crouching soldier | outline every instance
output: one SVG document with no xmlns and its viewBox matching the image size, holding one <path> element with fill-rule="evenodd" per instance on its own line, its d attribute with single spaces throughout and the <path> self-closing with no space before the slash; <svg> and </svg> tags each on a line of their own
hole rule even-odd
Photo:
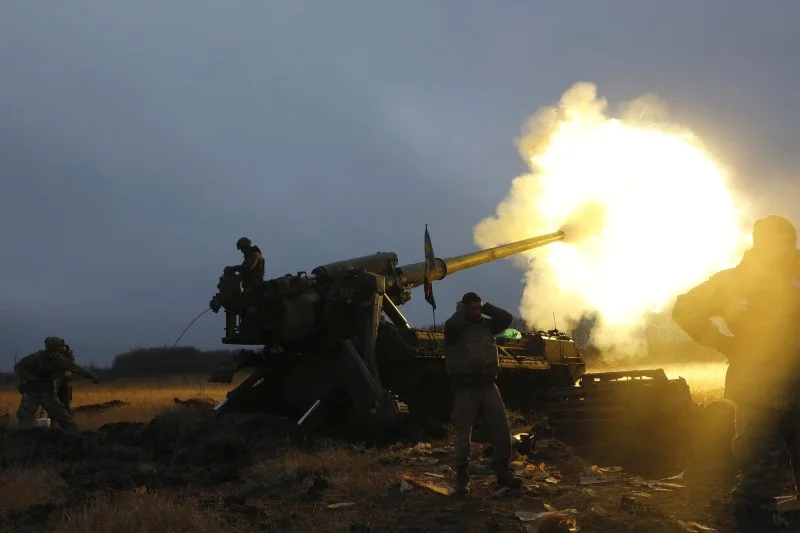
<svg viewBox="0 0 800 533">
<path fill-rule="evenodd" d="M 472 429 L 478 417 L 482 416 L 488 428 L 495 455 L 494 468 L 498 484 L 512 488 L 519 488 L 522 481 L 510 471 L 509 466 L 512 451 L 510 430 L 503 400 L 495 383 L 499 369 L 497 350 L 494 337 L 508 327 L 514 318 L 507 311 L 483 302 L 477 294 L 470 292 L 464 295 L 455 312 L 446 322 L 444 329 L 446 368 L 454 393 L 452 420 L 455 431 L 455 453 L 457 476 L 457 494 L 462 497 L 469 492 L 469 478 L 468 469 Z"/>
<path fill-rule="evenodd" d="M 96 384 L 100 382 L 98 376 L 91 371 L 79 365 L 65 357 L 66 346 L 63 340 L 57 337 L 47 337 L 45 344 L 45 349 L 33 353 L 19 360 L 14 368 L 14 372 L 20 380 L 19 390 L 22 395 L 21 401 L 17 414 L 20 429 L 32 428 L 36 412 L 41 405 L 55 422 L 64 429 L 76 429 L 77 427 L 70 414 L 55 395 L 55 381 L 67 371 L 77 374 L 92 380 Z"/>
<path fill-rule="evenodd" d="M 69 370 L 65 370 L 61 376 L 57 379 L 56 397 L 62 404 L 70 415 L 73 415 L 71 404 L 73 394 L 72 393 L 72 372 Z M 63 356 L 73 362 L 76 362 L 76 358 L 74 353 L 69 345 L 65 344 L 65 349 L 63 353 Z M 47 339 L 45 339 L 45 343 L 47 343 Z"/>
</svg>

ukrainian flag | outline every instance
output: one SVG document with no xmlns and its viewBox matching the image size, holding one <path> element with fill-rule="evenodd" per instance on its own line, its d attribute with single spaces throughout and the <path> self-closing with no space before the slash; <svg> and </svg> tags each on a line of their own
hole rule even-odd
<svg viewBox="0 0 800 533">
<path fill-rule="evenodd" d="M 426 223 L 425 228 L 425 257 L 424 280 L 424 293 L 425 299 L 432 307 L 435 311 L 436 305 L 432 288 L 432 283 L 430 277 L 431 272 L 436 269 L 435 262 L 435 257 L 428 229 Z"/>
</svg>

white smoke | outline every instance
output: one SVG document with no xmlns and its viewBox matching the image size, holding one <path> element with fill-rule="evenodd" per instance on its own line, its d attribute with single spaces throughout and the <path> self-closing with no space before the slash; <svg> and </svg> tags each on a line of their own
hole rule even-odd
<svg viewBox="0 0 800 533">
<path fill-rule="evenodd" d="M 734 265 L 749 237 L 723 171 L 689 130 L 667 122 L 667 107 L 654 96 L 645 95 L 623 105 L 616 117 L 609 115 L 607 101 L 598 97 L 595 85 L 581 82 L 566 91 L 557 105 L 539 110 L 528 122 L 518 143 L 520 153 L 532 171 L 513 180 L 508 196 L 497 207 L 496 215 L 482 220 L 474 229 L 476 245 L 485 248 L 562 229 L 568 240 L 531 251 L 515 262 L 525 268 L 525 287 L 520 308 L 521 316 L 532 325 L 550 327 L 554 316 L 562 329 L 588 315 L 597 316 L 592 342 L 598 347 L 636 350 L 644 340 L 644 329 L 651 312 L 660 311 L 673 302 L 675 296 L 709 277 L 715 271 Z"/>
</svg>

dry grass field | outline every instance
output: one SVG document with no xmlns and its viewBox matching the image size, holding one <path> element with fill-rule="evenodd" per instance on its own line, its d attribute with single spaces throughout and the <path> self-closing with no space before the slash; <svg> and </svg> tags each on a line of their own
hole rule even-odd
<svg viewBox="0 0 800 533">
<path fill-rule="evenodd" d="M 73 383 L 73 408 L 78 409 L 83 406 L 97 405 L 116 400 L 128 404 L 94 412 L 77 412 L 74 419 L 82 429 L 96 429 L 104 424 L 123 421 L 136 422 L 147 422 L 164 410 L 175 405 L 174 399 L 204 398 L 217 402 L 222 400 L 229 389 L 229 385 L 211 384 L 206 382 L 207 377 L 193 377 L 140 380 L 116 380 L 95 385 L 88 381 L 77 378 Z M 15 413 L 20 401 L 20 395 L 16 389 L 7 387 L 0 389 L 0 412 L 7 412 L 12 414 L 11 425 L 16 424 Z"/>
</svg>

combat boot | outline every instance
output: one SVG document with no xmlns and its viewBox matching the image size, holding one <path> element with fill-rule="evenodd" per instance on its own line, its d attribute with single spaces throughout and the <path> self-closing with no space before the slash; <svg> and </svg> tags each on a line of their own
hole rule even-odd
<svg viewBox="0 0 800 533">
<path fill-rule="evenodd" d="M 522 484 L 522 480 L 513 473 L 509 468 L 508 461 L 504 461 L 498 460 L 495 464 L 495 472 L 498 485 L 500 485 L 512 489 L 516 489 L 520 488 Z"/>
<path fill-rule="evenodd" d="M 456 497 L 463 498 L 470 493 L 469 484 L 469 479 L 468 464 L 461 465 L 457 465 L 456 472 Z"/>
<path fill-rule="evenodd" d="M 772 526 L 781 524 L 781 518 L 776 508 L 774 499 L 755 499 L 744 496 L 737 495 L 734 490 L 734 495 L 732 503 L 733 511 L 733 519 L 740 533 L 761 533 L 771 530 Z"/>
</svg>

